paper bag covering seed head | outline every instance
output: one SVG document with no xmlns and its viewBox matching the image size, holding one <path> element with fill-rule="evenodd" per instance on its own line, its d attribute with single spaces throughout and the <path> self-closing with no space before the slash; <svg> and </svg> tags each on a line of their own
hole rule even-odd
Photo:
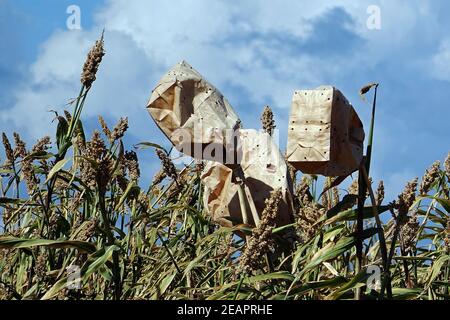
<svg viewBox="0 0 450 320">
<path fill-rule="evenodd" d="M 281 187 L 283 194 L 283 199 L 277 217 L 277 226 L 282 226 L 293 222 L 292 186 L 289 178 L 287 165 L 283 156 L 280 152 L 278 147 L 267 133 L 255 130 L 240 129 L 238 133 L 239 141 L 239 160 L 245 176 L 245 187 L 253 200 L 260 218 L 265 206 L 265 200 L 269 198 L 270 192 Z M 238 185 L 233 182 L 232 175 L 232 169 L 218 162 L 207 161 L 201 177 L 204 187 L 204 206 L 215 222 L 226 227 L 242 223 L 242 219 L 238 191 Z M 249 223 L 255 225 L 249 208 L 246 209 L 249 214 Z"/>
<path fill-rule="evenodd" d="M 226 146 L 230 141 L 233 130 L 240 122 L 232 107 L 219 91 L 207 81 L 187 63 L 182 61 L 171 69 L 160 81 L 153 91 L 147 106 L 148 111 L 159 127 L 179 151 L 198 159 L 209 159 L 202 153 L 207 146 L 219 147 Z M 211 160 L 216 160 L 214 152 L 212 152 Z"/>
<path fill-rule="evenodd" d="M 358 169 L 363 157 L 364 130 L 362 123 L 354 109 L 341 92 L 332 86 L 323 86 L 313 90 L 299 90 L 294 93 L 292 102 L 288 133 L 287 152 L 288 161 L 296 168 L 307 174 L 318 174 L 326 176 L 342 176 L 350 174 Z"/>
</svg>

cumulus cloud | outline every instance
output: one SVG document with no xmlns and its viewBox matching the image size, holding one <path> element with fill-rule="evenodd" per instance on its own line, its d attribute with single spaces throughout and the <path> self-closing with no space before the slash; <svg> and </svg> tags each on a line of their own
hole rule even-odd
<svg viewBox="0 0 450 320">
<path fill-rule="evenodd" d="M 441 80 L 450 81 L 450 39 L 446 39 L 441 43 L 437 53 L 434 56 L 432 60 L 432 66 L 433 74 L 437 79 Z"/>
<path fill-rule="evenodd" d="M 145 106 L 151 90 L 165 71 L 180 60 L 187 60 L 222 91 L 244 120 L 246 127 L 258 126 L 259 114 L 265 104 L 270 104 L 275 110 L 278 127 L 283 142 L 292 93 L 295 89 L 315 87 L 324 84 L 335 84 L 359 105 L 357 91 L 361 85 L 374 80 L 384 80 L 390 84 L 398 82 L 397 74 L 411 69 L 410 65 L 404 67 L 403 58 L 406 50 L 414 49 L 415 35 L 423 39 L 434 39 L 439 36 L 438 23 L 423 23 L 425 14 L 437 15 L 430 8 L 430 4 L 422 1 L 372 1 L 319 0 L 309 3 L 285 0 L 266 2 L 251 0 L 243 2 L 192 0 L 171 1 L 123 0 L 106 0 L 103 6 L 95 15 L 93 28 L 81 31 L 57 31 L 44 43 L 25 80 L 13 90 L 15 103 L 0 114 L 0 125 L 27 133 L 32 138 L 50 133 L 53 129 L 50 124 L 53 114 L 45 111 L 52 109 L 62 111 L 70 98 L 77 96 L 81 68 L 85 55 L 105 26 L 106 32 L 106 55 L 83 114 L 86 124 L 93 124 L 97 115 L 102 114 L 111 124 L 122 116 L 130 117 L 130 131 L 135 143 L 142 140 L 166 141 L 146 113 Z M 399 150 L 399 144 L 405 150 L 414 146 L 403 144 L 408 127 L 401 121 L 407 110 L 394 108 L 379 112 L 385 123 L 394 118 L 396 126 L 381 125 L 376 140 L 382 166 L 390 162 L 390 156 Z M 432 61 L 441 77 L 448 76 L 450 44 L 444 42 Z M 382 22 L 381 30 L 373 31 L 366 27 L 367 7 L 373 4 L 380 6 Z M 408 52 L 413 72 L 424 71 L 414 65 L 416 58 L 423 61 L 429 53 L 417 50 Z M 371 109 L 364 106 L 358 109 L 366 123 Z M 375 165 L 375 172 L 382 172 Z"/>
</svg>

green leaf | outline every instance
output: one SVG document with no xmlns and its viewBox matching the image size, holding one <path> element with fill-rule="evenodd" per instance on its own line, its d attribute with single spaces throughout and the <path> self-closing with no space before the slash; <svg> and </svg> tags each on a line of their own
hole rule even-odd
<svg viewBox="0 0 450 320">
<path fill-rule="evenodd" d="M 110 259 L 114 251 L 120 250 L 119 246 L 113 245 L 106 248 L 107 249 L 103 248 L 94 253 L 94 254 L 88 259 L 93 261 L 89 263 L 87 267 L 83 266 L 82 275 L 83 281 L 86 281 L 90 275 L 97 271 L 100 268 L 104 266 L 106 262 Z"/>
<path fill-rule="evenodd" d="M 66 142 L 66 137 L 69 127 L 69 125 L 64 117 L 60 116 L 57 117 L 58 121 L 56 136 L 56 140 L 58 149 L 60 149 Z"/>
<path fill-rule="evenodd" d="M 45 182 L 46 183 L 51 180 L 53 176 L 63 168 L 71 159 L 69 158 L 65 159 L 63 159 L 57 162 L 50 171 Z"/>
<path fill-rule="evenodd" d="M 394 300 L 411 300 L 415 299 L 422 293 L 422 289 L 420 288 L 406 289 L 408 288 L 393 288 L 392 291 L 392 296 Z"/>
<path fill-rule="evenodd" d="M 339 213 L 331 218 L 325 221 L 325 225 L 326 225 L 337 222 L 349 221 L 353 221 L 357 219 L 357 211 L 352 209 L 348 209 L 350 210 L 343 211 Z M 368 206 L 363 208 L 363 215 L 364 219 L 369 219 L 374 217 L 373 215 L 372 206 Z M 377 206 L 377 210 L 378 214 L 381 214 L 389 210 L 389 206 Z M 323 220 L 327 219 L 324 215 Z"/>
<path fill-rule="evenodd" d="M 152 298 L 155 299 L 159 298 L 158 297 L 157 294 L 162 295 L 164 294 L 171 284 L 175 277 L 177 273 L 178 272 L 175 272 L 167 276 L 161 281 L 158 292 L 154 294 Z"/>
<path fill-rule="evenodd" d="M 301 274 L 319 265 L 325 261 L 329 261 L 334 259 L 353 247 L 355 244 L 357 239 L 356 236 L 352 236 L 348 237 L 344 237 L 339 240 L 335 243 L 330 243 L 325 246 L 315 253 L 308 264 L 306 265 Z M 371 237 L 377 233 L 377 228 L 370 228 L 363 231 L 363 240 Z"/>
<path fill-rule="evenodd" d="M 332 208 L 328 210 L 325 217 L 323 218 L 329 219 L 335 216 L 341 212 L 346 210 L 342 210 L 345 208 L 353 207 L 353 205 L 357 203 L 356 202 L 358 198 L 358 196 L 353 194 L 346 194 L 341 201 Z"/>
<path fill-rule="evenodd" d="M 278 299 L 288 299 L 289 297 L 300 296 L 305 294 L 312 290 L 323 289 L 330 289 L 338 286 L 343 284 L 347 282 L 347 279 L 343 277 L 335 277 L 335 278 L 327 280 L 311 282 L 295 287 L 291 288 L 289 292 L 289 296 L 286 298 L 285 293 L 277 295 L 271 298 L 271 300 Z"/>
<path fill-rule="evenodd" d="M 166 152 L 166 154 L 168 154 L 167 150 L 163 147 L 158 144 L 149 142 L 142 142 L 135 145 L 134 144 L 134 148 L 138 149 L 142 149 L 153 148 L 160 149 Z"/>
<path fill-rule="evenodd" d="M 330 243 L 316 252 L 310 261 L 305 267 L 302 271 L 302 274 L 307 271 L 321 264 L 322 262 L 327 261 L 334 259 L 353 247 L 356 241 L 355 237 L 345 237 L 341 239 L 336 243 Z"/>
<path fill-rule="evenodd" d="M 74 248 L 84 252 L 92 252 L 96 250 L 95 246 L 91 243 L 87 242 L 70 240 L 70 241 L 57 240 L 37 239 L 24 239 L 12 237 L 0 237 L 0 248 L 8 248 L 6 249 L 15 248 L 29 248 L 37 246 L 46 246 L 54 248 Z"/>
<path fill-rule="evenodd" d="M 429 287 L 433 281 L 438 277 L 440 273 L 442 268 L 446 262 L 450 260 L 450 255 L 443 255 L 434 261 L 434 262 L 431 267 L 431 271 L 428 279 L 427 281 Z"/>
<path fill-rule="evenodd" d="M 366 270 L 363 270 L 349 281 L 346 283 L 336 291 L 331 294 L 327 296 L 326 300 L 336 300 L 338 299 L 344 294 L 350 290 L 363 286 L 370 275 L 371 274 L 368 274 Z"/>
</svg>

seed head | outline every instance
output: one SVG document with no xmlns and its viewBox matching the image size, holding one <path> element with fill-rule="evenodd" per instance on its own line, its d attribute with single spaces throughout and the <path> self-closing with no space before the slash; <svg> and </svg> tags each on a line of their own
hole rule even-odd
<svg viewBox="0 0 450 320">
<path fill-rule="evenodd" d="M 14 154 L 14 158 L 16 159 L 20 157 L 22 159 L 26 157 L 27 153 L 25 144 L 18 133 L 14 132 L 13 134 L 15 143 Z"/>
<path fill-rule="evenodd" d="M 352 183 L 348 189 L 348 193 L 351 194 L 355 195 L 359 195 L 359 179 L 354 179 L 352 182 Z M 369 177 L 369 182 L 371 185 L 373 181 L 372 178 L 373 177 Z M 366 197 L 370 196 L 369 195 L 369 193 L 367 190 L 366 192 Z"/>
<path fill-rule="evenodd" d="M 102 59 L 105 54 L 104 49 L 104 39 L 102 34 L 101 38 L 95 42 L 95 44 L 88 53 L 85 63 L 83 67 L 83 71 L 81 75 L 81 83 L 87 88 L 91 88 L 92 84 L 96 79 L 96 74 L 101 63 Z"/>
<path fill-rule="evenodd" d="M 163 181 L 166 177 L 167 176 L 162 167 L 154 177 L 153 180 L 152 185 L 157 185 Z"/>
<path fill-rule="evenodd" d="M 447 221 L 446 229 L 444 231 L 444 245 L 445 245 L 448 252 L 450 251 L 450 218 L 448 218 Z"/>
<path fill-rule="evenodd" d="M 97 173 L 108 168 L 105 167 L 109 167 L 111 162 L 110 159 L 106 159 L 105 163 L 102 164 L 103 159 L 106 155 L 106 148 L 103 140 L 102 140 L 98 131 L 94 131 L 91 141 L 85 143 L 85 147 L 81 146 L 80 150 L 82 157 L 80 163 L 80 176 L 83 182 L 93 190 L 95 189 L 98 179 Z M 92 162 L 97 162 L 97 169 L 93 166 Z M 101 173 L 102 175 L 105 173 Z"/>
<path fill-rule="evenodd" d="M 45 252 L 43 253 L 39 253 L 36 260 L 34 268 L 34 271 L 38 280 L 41 281 L 46 281 L 47 279 L 47 264 L 48 256 Z"/>
<path fill-rule="evenodd" d="M 161 161 L 163 169 L 168 177 L 173 178 L 171 179 L 176 180 L 178 175 L 175 167 L 173 163 L 166 153 L 163 151 L 157 148 L 156 153 L 157 155 Z"/>
<path fill-rule="evenodd" d="M 377 188 L 376 195 L 376 199 L 377 205 L 381 205 L 384 199 L 385 195 L 385 191 L 384 184 L 383 180 L 380 180 L 380 181 Z"/>
<path fill-rule="evenodd" d="M 272 192 L 269 198 L 265 202 L 265 207 L 261 215 L 261 221 L 259 226 L 253 229 L 252 235 L 248 241 L 245 249 L 241 256 L 238 270 L 241 270 L 246 273 L 249 274 L 261 267 L 262 257 L 269 252 L 273 252 L 275 243 L 272 238 L 272 230 L 276 225 L 276 219 L 278 212 L 280 203 L 282 199 L 282 193 L 281 188 Z"/>
<path fill-rule="evenodd" d="M 304 176 L 302 176 L 301 180 L 296 189 L 295 193 L 298 200 L 304 205 L 310 202 L 314 199 L 313 198 L 310 191 L 309 180 Z"/>
<path fill-rule="evenodd" d="M 325 208 L 320 208 L 316 203 L 312 202 L 308 202 L 306 205 L 300 208 L 297 214 L 298 219 L 297 222 L 297 228 L 300 234 L 301 239 L 305 242 L 309 241 L 313 237 L 314 237 L 317 232 L 321 227 L 321 225 L 316 223 L 326 212 Z"/>
<path fill-rule="evenodd" d="M 419 223 L 417 218 L 417 214 L 415 211 L 411 216 L 407 218 L 407 222 L 402 226 L 401 231 L 401 235 L 404 248 L 406 252 L 414 252 L 414 250 L 416 246 L 416 239 L 417 233 L 419 229 Z"/>
<path fill-rule="evenodd" d="M 89 241 L 91 237 L 95 234 L 96 229 L 99 223 L 100 222 L 96 219 L 86 221 L 82 229 L 78 235 L 77 238 L 77 240 L 84 241 Z"/>
<path fill-rule="evenodd" d="M 112 141 L 111 134 L 111 132 L 102 116 L 99 116 L 98 119 L 104 133 L 107 138 L 111 141 Z"/>
<path fill-rule="evenodd" d="M 323 193 L 322 197 L 321 198 L 321 203 L 324 208 L 327 209 L 329 208 L 329 202 L 330 204 L 329 198 L 327 193 Z"/>
<path fill-rule="evenodd" d="M 10 170 L 15 160 L 14 153 L 8 138 L 5 133 L 2 133 L 2 140 L 5 151 L 6 158 L 5 167 L 9 168 Z"/>
<path fill-rule="evenodd" d="M 266 106 L 261 116 L 262 126 L 264 131 L 267 132 L 271 137 L 273 134 L 273 132 L 276 127 L 275 122 L 273 118 L 273 113 L 270 107 L 268 106 Z"/>
<path fill-rule="evenodd" d="M 450 152 L 449 152 L 445 161 L 444 166 L 445 172 L 448 179 L 450 182 Z"/>
<path fill-rule="evenodd" d="M 138 180 L 140 176 L 140 170 L 137 155 L 134 151 L 126 151 L 125 156 L 126 167 L 127 167 L 130 179 L 134 181 Z"/>
<path fill-rule="evenodd" d="M 399 223 L 403 224 L 406 223 L 407 215 L 409 211 L 409 209 L 412 205 L 414 202 L 416 198 L 416 194 L 418 178 L 416 178 L 406 184 L 404 191 L 398 196 L 398 199 L 395 204 L 395 208 L 398 210 L 399 216 L 398 214 Z"/>
<path fill-rule="evenodd" d="M 46 136 L 37 141 L 37 143 L 33 146 L 31 154 L 32 152 L 32 154 L 44 152 L 50 148 L 51 141 L 49 136 Z"/>
<path fill-rule="evenodd" d="M 419 187 L 419 195 L 425 195 L 429 192 L 432 185 L 435 181 L 439 175 L 440 171 L 440 161 L 435 161 L 431 166 L 429 169 L 427 169 L 422 179 L 421 183 Z"/>
<path fill-rule="evenodd" d="M 111 136 L 110 140 L 113 141 L 119 140 L 119 139 L 123 137 L 125 133 L 128 128 L 128 118 L 120 118 L 119 122 L 117 124 L 114 128 L 112 134 L 111 132 Z"/>
<path fill-rule="evenodd" d="M 334 207 L 336 205 L 340 202 L 340 196 L 339 189 L 337 187 L 333 187 L 332 190 L 333 199 L 333 203 Z"/>
</svg>

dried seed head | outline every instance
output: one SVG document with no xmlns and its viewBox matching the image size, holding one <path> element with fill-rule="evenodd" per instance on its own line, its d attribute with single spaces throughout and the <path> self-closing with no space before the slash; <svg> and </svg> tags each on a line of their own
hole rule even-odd
<svg viewBox="0 0 450 320">
<path fill-rule="evenodd" d="M 297 224 L 297 228 L 300 234 L 301 239 L 305 242 L 309 241 L 317 232 L 321 227 L 321 225 L 316 223 L 326 212 L 325 208 L 320 208 L 316 203 L 312 202 L 308 202 L 306 205 L 299 209 L 297 216 L 298 217 Z"/>
<path fill-rule="evenodd" d="M 61 218 L 60 214 L 59 213 L 56 213 L 52 214 L 49 220 L 49 228 L 50 232 L 55 233 L 56 233 L 58 229 L 58 225 Z"/>
<path fill-rule="evenodd" d="M 6 225 L 8 221 L 12 216 L 13 210 L 10 206 L 6 205 L 3 209 L 2 217 L 3 223 L 3 225 Z"/>
<path fill-rule="evenodd" d="M 81 75 L 81 83 L 87 88 L 91 88 L 92 84 L 96 79 L 96 74 L 103 57 L 105 55 L 104 48 L 104 39 L 102 34 L 101 38 L 95 42 L 95 44 L 88 53 L 85 63 L 83 67 L 83 71 Z"/>
<path fill-rule="evenodd" d="M 369 92 L 371 88 L 378 86 L 378 84 L 376 83 L 371 83 L 369 84 L 368 84 L 364 86 L 360 89 L 360 95 L 362 96 Z"/>
<path fill-rule="evenodd" d="M 20 157 L 22 159 L 26 157 L 27 153 L 25 144 L 18 133 L 14 132 L 13 134 L 15 143 L 14 154 L 14 158 L 16 159 Z"/>
<path fill-rule="evenodd" d="M 88 241 L 92 238 L 95 233 L 97 227 L 99 223 L 100 222 L 96 219 L 92 219 L 94 220 L 90 220 L 84 223 L 84 225 L 77 237 L 77 240 L 82 241 Z"/>
<path fill-rule="evenodd" d="M 333 201 L 333 206 L 337 205 L 340 201 L 340 197 L 339 190 L 337 187 L 333 187 L 332 189 Z"/>
<path fill-rule="evenodd" d="M 144 212 L 148 211 L 148 210 L 150 206 L 150 200 L 148 196 L 147 196 L 145 192 L 140 192 L 140 193 L 137 199 L 137 203 L 140 210 Z"/>
<path fill-rule="evenodd" d="M 98 119 L 104 133 L 107 138 L 111 141 L 112 141 L 111 134 L 111 132 L 102 116 L 99 116 Z"/>
<path fill-rule="evenodd" d="M 109 174 L 109 172 L 100 172 L 107 169 L 108 169 L 111 164 L 111 159 L 107 159 L 103 160 L 107 152 L 104 141 L 102 140 L 98 131 L 94 131 L 91 140 L 85 143 L 85 147 L 81 146 L 80 150 L 81 154 L 84 158 L 82 158 L 79 165 L 80 167 L 80 176 L 83 182 L 93 190 L 94 190 L 97 184 L 98 180 L 97 174 L 100 173 L 100 175 Z M 92 162 L 97 162 L 97 168 L 95 168 Z M 102 177 L 102 183 L 104 180 Z"/>
<path fill-rule="evenodd" d="M 5 151 L 6 159 L 6 161 L 4 165 L 9 169 L 11 169 L 14 162 L 15 161 L 14 152 L 8 139 L 5 133 L 2 133 L 2 140 Z"/>
<path fill-rule="evenodd" d="M 228 261 L 230 261 L 232 253 L 233 253 L 233 243 L 234 239 L 232 234 L 228 234 L 223 237 L 223 240 L 218 242 L 217 249 L 217 256 L 222 258 Z"/>
<path fill-rule="evenodd" d="M 409 211 L 409 209 L 412 205 L 414 202 L 416 198 L 416 194 L 418 178 L 416 178 L 406 184 L 404 191 L 398 196 L 398 199 L 395 204 L 395 208 L 398 210 L 399 216 L 398 214 L 399 223 L 403 224 L 406 223 L 407 215 Z"/>
<path fill-rule="evenodd" d="M 177 174 L 176 168 L 171 160 L 165 152 L 157 148 L 156 153 L 160 160 L 161 160 L 162 166 L 167 176 L 173 179 L 174 180 L 176 180 L 178 175 Z"/>
<path fill-rule="evenodd" d="M 444 165 L 445 172 L 448 179 L 450 182 L 450 152 L 449 152 L 446 158 Z"/>
<path fill-rule="evenodd" d="M 106 153 L 106 147 L 104 142 L 101 137 L 99 131 L 95 130 L 90 141 L 86 143 L 86 156 L 93 160 L 100 160 Z"/>
<path fill-rule="evenodd" d="M 450 251 L 450 218 L 448 218 L 447 221 L 446 229 L 444 231 L 444 245 L 445 245 L 448 252 Z"/>
<path fill-rule="evenodd" d="M 326 209 L 329 209 L 329 206 L 330 202 L 328 196 L 328 194 L 327 193 L 323 193 L 323 195 L 321 197 L 321 202 L 322 206 Z"/>
<path fill-rule="evenodd" d="M 276 219 L 278 212 L 280 203 L 283 197 L 281 189 L 279 189 L 272 192 L 269 198 L 265 202 L 265 207 L 261 215 L 261 221 L 259 226 L 253 229 L 252 235 L 248 241 L 244 251 L 241 256 L 238 270 L 249 274 L 261 267 L 262 257 L 266 254 L 274 251 L 274 242 L 272 238 L 272 230 L 276 225 Z"/>
<path fill-rule="evenodd" d="M 167 176 L 162 167 L 154 177 L 153 180 L 152 185 L 157 185 L 163 181 L 166 177 Z"/>
<path fill-rule="evenodd" d="M 384 184 L 383 180 L 380 180 L 380 181 L 377 188 L 376 195 L 376 199 L 377 205 L 381 205 L 384 199 L 385 195 L 385 191 Z"/>
<path fill-rule="evenodd" d="M 359 179 L 353 179 L 352 184 L 350 185 L 348 189 L 348 193 L 354 195 L 359 195 Z M 369 177 L 369 183 L 372 184 L 373 182 L 372 177 Z M 366 197 L 370 196 L 369 195 L 368 189 L 366 192 Z"/>
<path fill-rule="evenodd" d="M 97 184 L 100 192 L 106 192 L 108 185 L 110 182 L 114 168 L 114 162 L 111 156 L 107 155 L 108 156 L 103 157 L 100 161 L 96 175 Z"/>
<path fill-rule="evenodd" d="M 32 151 L 33 154 L 44 152 L 50 148 L 51 141 L 49 136 L 46 136 L 37 141 L 37 143 L 33 146 Z"/>
<path fill-rule="evenodd" d="M 115 141 L 123 137 L 125 133 L 128 128 L 128 118 L 120 118 L 119 122 L 117 124 L 114 128 L 112 133 L 111 134 L 111 141 Z"/>
<path fill-rule="evenodd" d="M 137 154 L 133 151 L 126 151 L 125 154 L 125 160 L 126 166 L 128 170 L 129 176 L 131 180 L 136 181 L 139 179 L 140 175 L 139 163 L 138 161 Z"/>
<path fill-rule="evenodd" d="M 407 222 L 402 226 L 401 231 L 401 236 L 403 245 L 406 252 L 414 252 L 416 245 L 416 241 L 417 233 L 419 229 L 419 223 L 417 218 L 417 214 L 415 211 L 411 216 L 407 218 Z"/>
<path fill-rule="evenodd" d="M 348 189 L 348 192 L 349 194 L 358 195 L 358 189 L 359 191 L 358 184 L 358 179 L 353 179 L 352 183 L 351 184 Z"/>
<path fill-rule="evenodd" d="M 273 113 L 270 107 L 268 106 L 266 106 L 262 114 L 261 118 L 263 130 L 269 134 L 271 137 L 273 134 L 273 132 L 276 127 L 275 122 L 273 118 Z"/>
<path fill-rule="evenodd" d="M 39 182 L 35 175 L 33 165 L 33 161 L 31 157 L 26 158 L 28 154 L 25 144 L 18 133 L 14 132 L 14 139 L 15 143 L 14 156 L 15 159 L 22 158 L 21 165 L 22 163 L 22 176 L 25 181 L 27 187 L 28 195 L 32 195 Z"/>
<path fill-rule="evenodd" d="M 421 183 L 419 187 L 419 195 L 425 195 L 429 192 L 432 185 L 435 181 L 439 175 L 440 171 L 440 161 L 435 161 L 431 166 L 429 169 L 427 169 L 422 179 Z"/>
<path fill-rule="evenodd" d="M 47 262 L 48 256 L 46 253 L 42 253 L 40 254 L 39 254 L 36 260 L 35 266 L 34 267 L 34 271 L 38 280 L 42 281 L 46 279 L 47 275 Z"/>
<path fill-rule="evenodd" d="M 301 180 L 296 189 L 295 194 L 298 200 L 304 205 L 307 203 L 311 202 L 313 199 L 310 190 L 308 177 L 302 176 Z"/>
</svg>

